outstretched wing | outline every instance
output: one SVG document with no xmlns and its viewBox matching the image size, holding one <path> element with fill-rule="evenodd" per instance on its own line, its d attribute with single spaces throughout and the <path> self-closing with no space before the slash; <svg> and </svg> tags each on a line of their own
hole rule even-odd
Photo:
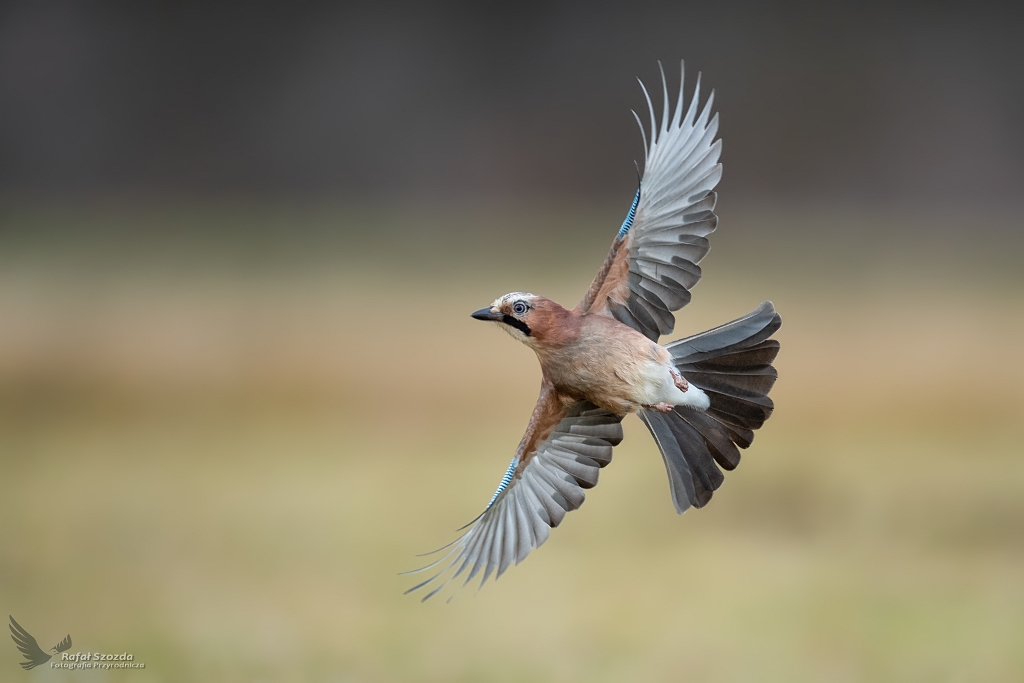
<svg viewBox="0 0 1024 683">
<path fill-rule="evenodd" d="M 645 87 L 641 84 L 650 112 L 650 139 L 635 112 L 645 144 L 645 169 L 636 197 L 602 267 L 577 310 L 609 314 L 654 340 L 674 330 L 674 312 L 689 303 L 691 289 L 701 278 L 699 263 L 710 249 L 707 237 L 718 225 L 714 210 L 717 197 L 713 190 L 722 176 L 721 140 L 714 139 L 718 129 L 718 114 L 711 115 L 713 91 L 698 115 L 700 95 L 700 75 L 685 114 L 682 75 L 676 107 L 671 108 L 665 74 L 661 69 L 664 102 L 660 125 L 656 120 L 653 105 Z"/>
<path fill-rule="evenodd" d="M 22 653 L 27 661 L 20 663 L 23 668 L 27 670 L 31 669 L 51 659 L 50 655 L 41 650 L 34 637 L 29 634 L 13 617 L 9 615 L 10 622 L 9 627 L 18 650 Z"/>
<path fill-rule="evenodd" d="M 66 637 L 56 645 L 53 649 L 58 653 L 66 651 L 72 646 L 72 640 L 70 635 L 66 635 Z"/>
<path fill-rule="evenodd" d="M 596 486 L 600 469 L 610 462 L 613 448 L 623 439 L 620 417 L 584 401 L 566 402 L 545 381 L 525 435 L 497 490 L 481 515 L 468 525 L 468 530 L 453 542 L 436 552 L 447 551 L 436 561 L 411 573 L 436 570 L 432 576 L 406 591 L 427 590 L 424 601 L 439 592 L 450 581 L 468 571 L 462 585 L 466 585 L 483 569 L 482 586 L 496 569 L 496 579 L 513 563 L 517 564 L 548 539 L 550 528 L 558 526 L 566 512 L 577 509 L 585 499 L 584 489 Z"/>
</svg>

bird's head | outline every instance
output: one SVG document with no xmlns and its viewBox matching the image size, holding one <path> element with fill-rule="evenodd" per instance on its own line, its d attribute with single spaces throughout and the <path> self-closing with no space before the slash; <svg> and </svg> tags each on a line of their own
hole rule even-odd
<svg viewBox="0 0 1024 683">
<path fill-rule="evenodd" d="M 557 303 L 544 297 L 522 292 L 513 292 L 498 298 L 490 306 L 471 313 L 474 319 L 496 322 L 514 338 L 531 347 L 535 347 L 551 340 L 560 327 L 563 317 L 570 313 Z"/>
</svg>

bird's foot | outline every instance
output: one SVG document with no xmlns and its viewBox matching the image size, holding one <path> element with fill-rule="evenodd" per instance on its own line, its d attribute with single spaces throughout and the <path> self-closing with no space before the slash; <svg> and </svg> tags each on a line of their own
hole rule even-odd
<svg viewBox="0 0 1024 683">
<path fill-rule="evenodd" d="M 673 378 L 675 386 L 682 391 L 685 392 L 688 390 L 689 385 L 686 379 L 675 368 L 671 368 L 670 372 Z"/>
<path fill-rule="evenodd" d="M 644 405 L 643 408 L 657 411 L 661 413 L 669 413 L 674 409 L 674 405 L 664 402 L 660 402 L 653 405 Z"/>
</svg>

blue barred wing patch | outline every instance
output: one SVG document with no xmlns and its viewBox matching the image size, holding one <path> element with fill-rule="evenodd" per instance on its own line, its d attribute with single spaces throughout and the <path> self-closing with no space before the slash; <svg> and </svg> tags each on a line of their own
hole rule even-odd
<svg viewBox="0 0 1024 683">
<path fill-rule="evenodd" d="M 618 231 L 616 239 L 621 241 L 626 236 L 633 224 L 641 195 L 641 187 L 638 186 L 637 192 L 626 217 L 619 231 Z"/>
<path fill-rule="evenodd" d="M 485 509 L 485 511 L 491 508 L 497 499 L 508 486 L 515 472 L 519 460 L 518 457 L 514 457 L 511 462 L 497 489 Z"/>
</svg>

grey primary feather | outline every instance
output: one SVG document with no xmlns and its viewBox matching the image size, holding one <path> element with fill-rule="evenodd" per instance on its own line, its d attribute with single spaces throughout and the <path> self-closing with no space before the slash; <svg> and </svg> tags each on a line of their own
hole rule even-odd
<svg viewBox="0 0 1024 683">
<path fill-rule="evenodd" d="M 765 302 L 751 314 L 703 333 L 674 342 L 666 346 L 676 367 L 687 381 L 703 390 L 712 403 L 704 413 L 682 406 L 669 413 L 642 410 L 639 415 L 658 443 L 668 472 L 671 493 L 677 512 L 684 513 L 690 506 L 702 507 L 710 501 L 713 493 L 725 480 L 719 467 L 732 471 L 740 462 L 739 448 L 748 448 L 753 440 L 753 431 L 759 428 L 771 414 L 774 406 L 768 395 L 778 375 L 772 364 L 779 350 L 779 343 L 769 338 L 782 324 L 771 302 Z"/>
<path fill-rule="evenodd" d="M 566 512 L 577 509 L 585 500 L 584 489 L 596 486 L 599 470 L 611 462 L 613 447 L 623 439 L 620 417 L 583 400 L 573 405 L 547 438 L 537 448 L 535 454 L 502 485 L 482 515 L 473 522 L 465 533 L 448 546 L 447 552 L 438 560 L 406 574 L 416 573 L 440 567 L 432 576 L 409 589 L 406 593 L 430 587 L 424 601 L 436 594 L 450 581 L 468 571 L 462 585 L 466 585 L 482 571 L 481 587 L 495 571 L 498 577 L 510 566 L 521 562 L 529 553 L 547 540 L 551 528 L 558 526 Z"/>
<path fill-rule="evenodd" d="M 682 72 L 676 106 L 671 107 L 664 72 L 662 68 L 663 100 L 661 124 L 657 122 L 653 104 L 646 88 L 641 84 L 650 114 L 650 136 L 640 127 L 644 138 L 645 164 L 641 193 L 632 226 L 619 235 L 628 240 L 630 276 L 628 282 L 629 294 L 624 306 L 610 302 L 609 310 L 615 318 L 655 340 L 674 329 L 674 312 L 690 301 L 689 291 L 701 277 L 699 264 L 710 248 L 706 238 L 717 226 L 714 188 L 721 177 L 721 140 L 715 140 L 718 128 L 718 115 L 711 116 L 714 93 L 710 95 L 700 114 L 696 112 L 700 98 L 700 75 L 685 115 Z"/>
<path fill-rule="evenodd" d="M 29 670 L 50 660 L 51 656 L 42 650 L 39 646 L 35 638 L 28 633 L 13 617 L 9 615 L 10 622 L 9 626 L 12 636 L 17 648 L 23 655 L 27 661 L 19 663 L 23 669 Z"/>
</svg>

